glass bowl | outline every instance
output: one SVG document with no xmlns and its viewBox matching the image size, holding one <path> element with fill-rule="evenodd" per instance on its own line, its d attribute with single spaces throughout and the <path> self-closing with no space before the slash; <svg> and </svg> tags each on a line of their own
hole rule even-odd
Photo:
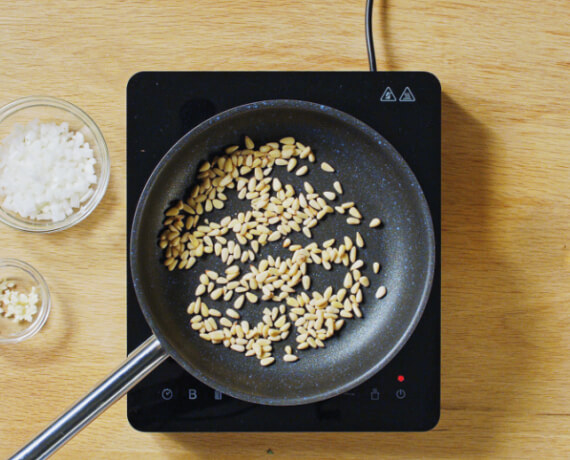
<svg viewBox="0 0 570 460">
<path fill-rule="evenodd" d="M 54 122 L 58 124 L 67 121 L 70 131 L 81 132 L 93 151 L 93 155 L 96 161 L 94 166 L 97 179 L 92 195 L 69 215 L 64 219 L 56 222 L 49 220 L 37 220 L 23 217 L 16 213 L 2 208 L 2 199 L 0 195 L 0 221 L 16 229 L 31 232 L 47 233 L 59 231 L 69 228 L 85 219 L 98 205 L 105 193 L 109 181 L 110 169 L 110 162 L 108 148 L 100 130 L 94 121 L 83 111 L 69 102 L 51 97 L 43 96 L 32 96 L 16 100 L 0 108 L 0 142 L 10 134 L 15 124 L 25 124 L 37 118 L 40 123 Z"/>
<path fill-rule="evenodd" d="M 46 282 L 40 273 L 33 267 L 27 263 L 17 259 L 0 259 L 0 281 L 7 280 L 13 281 L 15 284 L 14 288 L 21 293 L 29 294 L 33 286 L 36 288 L 36 292 L 39 298 L 37 305 L 37 310 L 31 322 L 23 321 L 16 321 L 12 318 L 6 318 L 4 313 L 0 313 L 0 344 L 5 343 L 16 343 L 27 339 L 35 335 L 42 327 L 45 323 L 49 314 L 51 303 L 50 295 Z"/>
</svg>

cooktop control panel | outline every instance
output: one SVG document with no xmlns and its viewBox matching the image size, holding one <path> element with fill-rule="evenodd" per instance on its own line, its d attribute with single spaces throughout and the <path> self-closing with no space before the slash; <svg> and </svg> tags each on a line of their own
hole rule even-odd
<svg viewBox="0 0 570 460">
<path fill-rule="evenodd" d="M 127 89 L 127 227 L 129 232 L 138 199 L 151 172 L 170 147 L 188 131 L 201 122 L 222 111 L 246 103 L 270 99 L 300 99 L 327 105 L 349 113 L 374 128 L 399 151 L 416 175 L 426 196 L 433 219 L 437 248 L 437 266 L 430 298 L 420 322 L 407 344 L 389 364 L 367 382 L 348 392 L 326 401 L 301 406 L 275 407 L 252 404 L 234 399 L 202 384 L 169 358 L 127 395 L 127 417 L 134 428 L 146 431 L 416 431 L 432 429 L 438 422 L 440 407 L 440 250 L 441 164 L 440 153 L 441 109 L 441 90 L 438 80 L 430 73 L 418 72 L 144 72 L 132 76 Z M 151 334 L 139 309 L 129 272 L 127 282 L 127 348 L 130 352 Z"/>
</svg>

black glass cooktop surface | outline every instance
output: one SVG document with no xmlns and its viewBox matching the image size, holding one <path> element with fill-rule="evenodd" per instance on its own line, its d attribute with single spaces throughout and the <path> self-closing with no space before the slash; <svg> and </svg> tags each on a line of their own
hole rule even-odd
<svg viewBox="0 0 570 460">
<path fill-rule="evenodd" d="M 257 405 L 237 400 L 215 391 L 196 380 L 169 358 L 127 394 L 128 419 L 134 428 L 145 431 L 413 431 L 432 429 L 438 422 L 440 407 L 440 183 L 441 175 L 440 144 L 441 119 L 440 84 L 432 74 L 420 72 L 144 72 L 131 77 L 127 90 L 127 227 L 129 232 L 139 195 L 156 164 L 179 138 L 202 121 L 229 108 L 251 102 L 270 99 L 300 99 L 330 106 L 349 113 L 374 128 L 399 151 L 416 175 L 426 196 L 432 215 L 437 243 L 437 266 L 431 294 L 420 323 L 403 349 L 388 365 L 368 381 L 349 392 L 323 402 L 299 406 L 277 407 Z M 139 309 L 129 272 L 127 282 L 127 346 L 129 353 L 151 334 Z"/>
</svg>

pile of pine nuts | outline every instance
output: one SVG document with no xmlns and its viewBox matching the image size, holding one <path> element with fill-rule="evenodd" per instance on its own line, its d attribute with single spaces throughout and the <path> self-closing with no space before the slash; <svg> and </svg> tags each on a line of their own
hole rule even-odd
<svg viewBox="0 0 570 460">
<path fill-rule="evenodd" d="M 325 342 L 343 327 L 346 319 L 363 317 L 360 306 L 363 300 L 362 289 L 370 286 L 370 280 L 360 272 L 365 263 L 358 256 L 358 249 L 365 247 L 365 241 L 358 231 L 353 238 L 345 236 L 338 246 L 333 238 L 319 246 L 315 241 L 305 246 L 292 243 L 287 235 L 299 232 L 312 239 L 312 232 L 327 214 L 347 214 L 346 223 L 359 226 L 364 218 L 353 201 L 333 206 L 329 205 L 344 193 L 340 182 L 334 181 L 333 191 L 325 191 L 321 196 L 310 183 L 304 181 L 304 193 L 297 193 L 291 184 L 282 184 L 278 178 L 270 176 L 274 167 L 280 166 L 300 177 L 308 173 L 308 165 L 299 164 L 303 160 L 314 164 L 317 158 L 310 148 L 290 137 L 263 145 L 256 150 L 253 141 L 246 135 L 244 150 L 235 145 L 227 148 L 223 154 L 203 163 L 199 168 L 197 182 L 186 201 L 179 201 L 165 212 L 164 228 L 159 237 L 159 246 L 164 252 L 164 265 L 170 270 L 191 268 L 199 258 L 214 253 L 227 267 L 223 273 L 205 270 L 187 311 L 191 316 L 190 325 L 205 340 L 257 358 L 263 367 L 274 363 L 273 343 L 287 339 L 294 325 L 296 333 L 296 350 L 323 348 Z M 309 292 L 311 279 L 308 267 L 312 263 L 331 271 L 334 264 L 348 267 L 341 289 L 335 290 L 331 285 L 322 292 Z M 205 216 L 212 211 L 224 209 L 228 191 L 233 189 L 239 199 L 250 201 L 251 209 L 233 216 L 226 216 L 218 222 L 210 222 Z M 248 304 L 255 304 L 259 301 L 279 303 L 273 308 L 265 307 L 260 321 L 254 325 L 241 318 L 240 311 Z M 279 241 L 292 255 L 286 258 L 268 256 L 254 265 L 261 247 Z M 233 304 L 223 312 L 207 306 L 205 297 Z M 283 361 L 296 362 L 298 357 L 290 346 L 286 346 Z M 327 173 L 334 173 L 335 169 L 324 161 L 320 168 Z M 375 294 L 380 299 L 386 295 L 386 287 L 380 285 Z M 233 262 L 249 263 L 249 271 L 242 274 L 239 264 Z M 381 220 L 374 217 L 369 224 L 372 228 L 380 226 Z M 374 261 L 373 270 L 377 274 L 381 266 Z"/>
</svg>

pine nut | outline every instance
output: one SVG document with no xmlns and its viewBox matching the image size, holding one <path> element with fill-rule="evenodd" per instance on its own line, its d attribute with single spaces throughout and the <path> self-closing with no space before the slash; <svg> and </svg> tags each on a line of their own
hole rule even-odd
<svg viewBox="0 0 570 460">
<path fill-rule="evenodd" d="M 262 366 L 268 366 L 274 363 L 275 359 L 276 358 L 271 357 L 267 357 L 260 360 L 261 367 Z"/>
<path fill-rule="evenodd" d="M 254 149 L 255 145 L 250 137 L 246 136 L 245 137 L 245 142 L 244 142 L 247 149 L 252 150 Z"/>
<path fill-rule="evenodd" d="M 377 299 L 381 299 L 382 298 L 386 295 L 387 291 L 386 287 L 384 286 L 380 286 L 376 292 L 375 296 Z"/>
<path fill-rule="evenodd" d="M 341 183 L 339 181 L 335 181 L 333 184 L 333 186 L 338 194 L 343 194 L 343 189 Z"/>
<path fill-rule="evenodd" d="M 302 176 L 305 175 L 308 171 L 308 167 L 305 165 L 297 169 L 296 173 L 294 173 L 298 176 Z"/>
<path fill-rule="evenodd" d="M 258 300 L 258 296 L 250 292 L 246 292 L 246 295 L 245 293 L 247 300 L 251 303 L 256 303 Z"/>
</svg>

